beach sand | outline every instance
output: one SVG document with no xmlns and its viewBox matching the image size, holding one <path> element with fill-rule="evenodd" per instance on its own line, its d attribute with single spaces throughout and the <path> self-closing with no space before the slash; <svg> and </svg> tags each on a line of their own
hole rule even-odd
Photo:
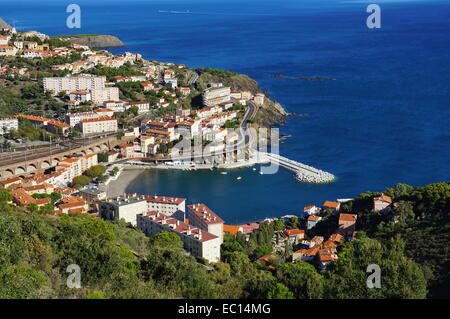
<svg viewBox="0 0 450 319">
<path fill-rule="evenodd" d="M 124 169 L 118 179 L 114 181 L 111 181 L 107 187 L 107 196 L 108 198 L 112 197 L 116 197 L 124 194 L 125 191 L 129 184 L 139 176 L 144 171 L 143 169 L 129 168 L 124 168 Z"/>
</svg>

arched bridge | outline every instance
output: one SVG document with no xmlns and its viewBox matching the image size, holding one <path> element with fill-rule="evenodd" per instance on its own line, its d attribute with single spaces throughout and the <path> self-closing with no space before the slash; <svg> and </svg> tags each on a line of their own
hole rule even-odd
<svg viewBox="0 0 450 319">
<path fill-rule="evenodd" d="M 82 154 L 86 155 L 108 151 L 121 142 L 114 136 L 109 137 L 71 142 L 66 144 L 62 143 L 58 147 L 54 147 L 47 146 L 23 152 L 15 153 L 13 152 L 3 153 L 0 162 L 0 179 L 2 179 L 19 176 L 25 177 L 31 175 L 44 172 L 47 169 L 57 166 L 59 162 L 75 154 Z"/>
</svg>

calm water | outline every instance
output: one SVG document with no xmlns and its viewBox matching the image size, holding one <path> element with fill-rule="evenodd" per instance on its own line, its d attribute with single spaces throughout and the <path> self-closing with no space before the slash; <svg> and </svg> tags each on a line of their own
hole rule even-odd
<svg viewBox="0 0 450 319">
<path fill-rule="evenodd" d="M 308 119 L 290 118 L 280 131 L 293 136 L 281 145 L 281 153 L 288 157 L 334 173 L 339 178 L 335 183 L 327 185 L 306 185 L 295 182 L 290 171 L 281 170 L 277 175 L 262 176 L 249 169 L 231 171 L 229 175 L 222 175 L 215 171 L 191 172 L 169 171 L 147 172 L 129 187 L 129 191 L 188 197 L 191 202 L 204 202 L 220 214 L 229 223 L 243 222 L 270 216 L 297 213 L 307 203 L 321 204 L 325 199 L 348 198 L 367 190 L 380 190 L 400 182 L 419 186 L 434 182 L 450 180 L 450 91 L 450 1 L 378 1 L 382 9 L 382 29 L 370 31 L 365 25 L 367 1 L 275 1 L 223 1 L 183 1 L 177 0 L 155 1 L 76 1 L 82 8 L 82 29 L 74 31 L 65 27 L 66 5 L 75 1 L 23 1 L 15 2 L 0 1 L 0 16 L 9 22 L 15 21 L 18 29 L 38 29 L 49 34 L 92 33 L 118 35 L 129 47 L 112 50 L 117 53 L 126 51 L 142 52 L 146 58 L 185 64 L 191 67 L 208 66 L 245 73 L 252 77 L 290 112 L 310 114 Z M 314 82 L 272 78 L 276 74 L 297 77 L 329 77 L 337 80 Z M 191 14 L 160 14 L 159 10 L 191 11 Z M 237 176 L 244 177 L 240 182 L 234 180 Z"/>
</svg>

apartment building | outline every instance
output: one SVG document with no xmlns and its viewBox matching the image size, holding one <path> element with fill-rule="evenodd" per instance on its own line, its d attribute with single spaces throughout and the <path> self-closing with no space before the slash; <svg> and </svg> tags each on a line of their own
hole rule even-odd
<svg viewBox="0 0 450 319">
<path fill-rule="evenodd" d="M 72 91 L 74 92 L 70 92 L 69 95 L 70 100 L 74 101 L 83 102 L 87 102 L 92 100 L 92 96 L 90 92 L 88 91 Z"/>
<path fill-rule="evenodd" d="M 95 119 L 101 117 L 101 115 L 96 112 L 81 112 L 77 113 L 69 113 L 65 115 L 65 122 L 71 126 L 72 127 L 76 127 L 82 120 Z"/>
<path fill-rule="evenodd" d="M 83 171 L 83 167 L 82 158 L 78 157 L 73 157 L 75 158 L 68 158 L 63 160 L 59 162 L 56 169 L 58 170 L 63 169 L 67 171 L 67 177 L 69 181 L 72 181 L 74 177 L 82 175 Z"/>
<path fill-rule="evenodd" d="M 103 102 L 103 107 L 113 110 L 115 112 L 121 112 L 125 111 L 125 102 L 120 100 L 107 100 Z"/>
<path fill-rule="evenodd" d="M 220 248 L 221 242 L 219 237 L 173 218 L 167 216 L 161 213 L 155 212 L 149 212 L 137 215 L 137 227 L 144 232 L 147 236 L 152 237 L 161 232 L 172 232 L 179 235 L 183 243 L 184 249 L 192 255 L 204 258 L 210 262 L 220 262 Z"/>
<path fill-rule="evenodd" d="M 106 77 L 102 76 L 97 77 L 95 76 L 73 76 L 71 77 L 47 77 L 43 79 L 44 89 L 46 91 L 52 91 L 55 93 L 59 93 L 63 91 L 69 92 L 78 91 L 87 91 L 92 90 L 101 89 L 105 88 Z"/>
<path fill-rule="evenodd" d="M 122 219 L 126 221 L 124 222 L 130 223 L 134 226 L 138 225 L 137 224 L 137 215 L 146 213 L 148 205 L 146 200 L 142 197 L 138 197 L 122 196 L 114 199 L 110 199 L 101 203 L 100 208 L 100 216 L 107 220 L 118 220 Z"/>
<path fill-rule="evenodd" d="M 70 131 L 70 126 L 67 124 L 59 121 L 51 120 L 49 121 L 48 121 L 46 129 L 50 132 L 56 134 L 64 136 L 68 136 L 68 135 Z"/>
<path fill-rule="evenodd" d="M 83 172 L 94 166 L 98 165 L 98 157 L 96 153 L 91 153 L 93 154 L 88 154 L 82 157 L 82 170 Z"/>
<path fill-rule="evenodd" d="M 115 100 L 119 100 L 119 88 L 117 87 L 106 87 L 102 88 L 98 88 L 92 89 L 90 91 L 92 97 L 92 101 L 96 104 L 100 105 L 104 103 L 106 101 Z"/>
<path fill-rule="evenodd" d="M 18 50 L 16 47 L 5 45 L 0 45 L 0 56 L 15 56 L 17 54 Z"/>
<path fill-rule="evenodd" d="M 146 199 L 148 206 L 147 211 L 156 211 L 163 214 L 167 216 L 173 217 L 179 220 L 184 221 L 186 209 L 186 199 L 184 198 L 168 197 L 164 196 L 152 195 L 145 195 L 144 198 Z"/>
<path fill-rule="evenodd" d="M 148 112 L 150 109 L 150 105 L 148 102 L 144 101 L 139 101 L 141 102 L 131 102 L 126 104 L 125 107 L 127 109 L 133 107 L 133 106 L 138 108 L 138 114 L 140 114 Z"/>
<path fill-rule="evenodd" d="M 18 130 L 18 119 L 16 118 L 0 118 L 0 134 L 4 134 L 9 132 L 12 130 Z"/>
<path fill-rule="evenodd" d="M 220 104 L 226 102 L 230 101 L 231 87 L 219 86 L 217 87 L 212 87 L 205 90 L 202 94 L 203 104 L 206 106 L 211 106 Z"/>
<path fill-rule="evenodd" d="M 262 93 L 257 93 L 254 97 L 253 99 L 256 104 L 261 106 L 262 105 L 264 104 L 265 99 L 265 95 Z"/>
<path fill-rule="evenodd" d="M 118 129 L 118 124 L 117 119 L 110 117 L 100 117 L 98 118 L 86 119 L 80 121 L 80 126 L 82 134 L 84 135 L 100 133 L 112 132 L 116 132 Z"/>
<path fill-rule="evenodd" d="M 189 223 L 194 226 L 200 229 L 219 237 L 221 245 L 223 242 L 223 227 L 224 221 L 214 212 L 208 207 L 204 204 L 200 203 L 201 204 L 188 205 L 189 217 Z"/>
</svg>

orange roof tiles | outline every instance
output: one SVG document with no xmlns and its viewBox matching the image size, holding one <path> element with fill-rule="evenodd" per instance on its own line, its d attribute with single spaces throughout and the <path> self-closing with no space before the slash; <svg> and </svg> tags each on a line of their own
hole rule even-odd
<svg viewBox="0 0 450 319">
<path fill-rule="evenodd" d="M 240 227 L 239 226 L 229 225 L 223 225 L 223 231 L 229 233 L 231 235 L 235 236 L 240 231 Z"/>
<path fill-rule="evenodd" d="M 284 233 L 288 236 L 296 236 L 300 235 L 305 234 L 305 231 L 300 229 L 286 229 Z"/>
<path fill-rule="evenodd" d="M 339 218 L 339 222 L 342 221 L 356 221 L 357 219 L 357 215 L 355 214 L 340 214 Z"/>
<path fill-rule="evenodd" d="M 323 207 L 328 208 L 332 208 L 336 209 L 340 204 L 337 202 L 329 201 L 325 201 L 323 205 Z"/>
<path fill-rule="evenodd" d="M 391 197 L 384 194 L 380 195 L 382 196 L 374 197 L 374 201 L 385 201 L 391 203 L 392 203 L 392 199 Z"/>
</svg>

